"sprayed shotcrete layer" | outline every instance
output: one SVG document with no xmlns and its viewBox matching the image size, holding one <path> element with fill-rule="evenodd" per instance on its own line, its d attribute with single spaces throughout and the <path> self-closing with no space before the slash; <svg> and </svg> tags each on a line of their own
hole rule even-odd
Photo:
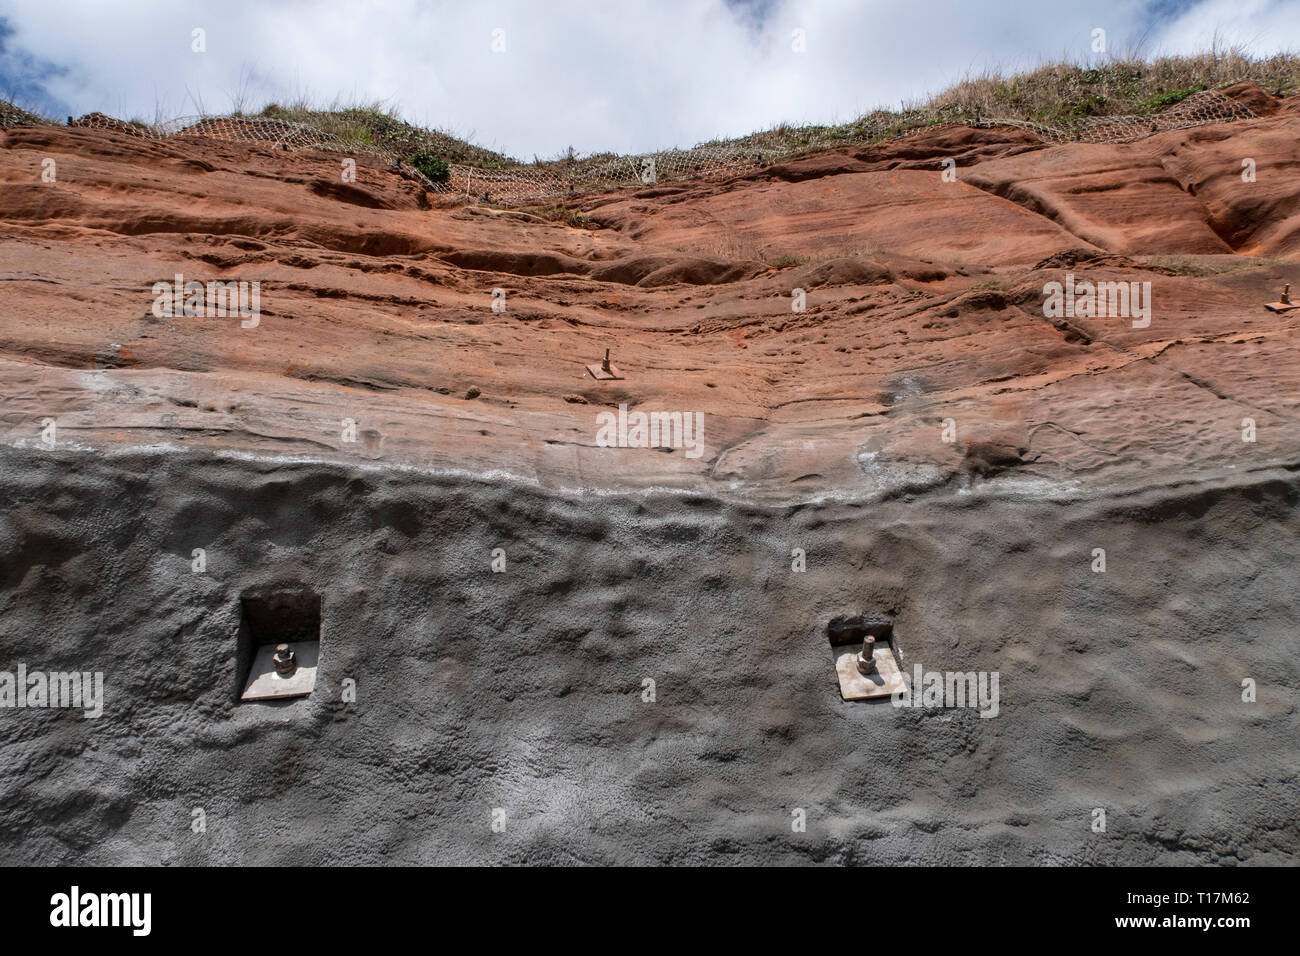
<svg viewBox="0 0 1300 956">
<path fill-rule="evenodd" d="M 574 229 L 519 211 L 445 203 L 379 164 L 340 182 L 338 158 L 223 142 L 143 144 L 112 131 L 48 128 L 9 130 L 0 146 L 0 501 L 0 669 L 103 673 L 103 715 L 53 708 L 0 709 L 0 847 L 11 862 L 1013 862 L 1297 864 L 1300 850 L 1296 691 L 1300 374 L 1294 346 L 1300 313 L 1263 310 L 1300 272 L 1297 104 L 1243 88 L 1254 120 L 1162 133 L 1132 144 L 1047 146 L 1022 131 L 941 128 L 900 143 L 831 152 L 722 179 L 584 199 L 580 212 L 600 228 Z M 901 668 L 999 674 L 998 714 L 841 701 L 827 632 L 856 616 L 889 620 Z M 310 697 L 242 704 L 250 603 L 319 595 L 320 664 Z M 260 283 L 258 317 L 159 315 L 155 285 L 187 280 Z M 1150 318 L 1050 314 L 1043 290 L 1069 278 L 1146 284 Z M 653 411 L 693 416 L 703 449 L 602 447 L 601 424 Z M 622 379 L 593 378 L 607 346 Z"/>
<path fill-rule="evenodd" d="M 4 714 L 2 842 L 8 862 L 326 863 L 511 862 L 1298 863 L 1295 556 L 1300 545 L 1296 476 L 1067 504 L 985 493 L 865 506 L 838 502 L 770 507 L 659 493 L 609 496 L 598 502 L 497 481 L 155 452 L 23 454 L 5 451 L 1 465 L 5 651 L 18 659 L 105 672 L 105 715 L 96 720 L 54 710 Z M 892 614 L 903 668 L 1000 672 L 999 715 L 840 701 L 825 631 L 831 619 L 866 611 Z M 281 589 L 322 595 L 322 666 L 312 696 L 280 704 L 234 704 L 239 596 Z M 193 540 L 208 543 L 208 573 L 190 573 Z M 1089 571 L 1091 547 L 1108 548 L 1108 573 Z M 1239 685 L 1249 676 L 1260 688 L 1256 704 L 1242 705 Z M 807 549 L 808 571 L 790 573 L 790 548 Z M 508 555 L 504 573 L 487 571 L 490 546 Z M 1106 810 L 1106 833 L 1093 833 L 1094 808 Z M 206 833 L 191 831 L 194 809 L 205 810 Z M 806 811 L 807 832 L 791 831 L 795 809 Z M 347 679 L 356 681 L 355 704 L 340 699 Z"/>
</svg>

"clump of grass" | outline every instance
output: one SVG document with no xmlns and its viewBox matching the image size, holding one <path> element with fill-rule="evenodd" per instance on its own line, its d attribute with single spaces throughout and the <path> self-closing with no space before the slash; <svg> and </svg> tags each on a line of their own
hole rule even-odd
<svg viewBox="0 0 1300 956">
<path fill-rule="evenodd" d="M 1254 267 L 1267 266 L 1275 266 L 1285 264 L 1285 260 L 1267 257 L 1231 257 L 1227 255 L 1214 256 L 1174 255 L 1136 256 L 1138 262 L 1175 272 L 1180 275 L 1195 277 L 1205 277 L 1219 275 Z"/>
<path fill-rule="evenodd" d="M 973 291 L 1004 291 L 1004 285 L 1002 281 L 994 279 L 983 280 L 975 284 L 971 287 Z"/>
<path fill-rule="evenodd" d="M 1089 95 L 1076 102 L 1069 104 L 1069 112 L 1073 117 L 1101 116 L 1107 113 L 1107 101 L 1105 97 L 1094 95 Z"/>
<path fill-rule="evenodd" d="M 806 264 L 810 261 L 810 257 L 802 256 L 783 255 L 767 260 L 766 264 L 770 267 L 778 269 L 785 269 L 801 265 Z"/>
<path fill-rule="evenodd" d="M 1140 103 L 1137 112 L 1147 114 L 1160 111 L 1181 102 L 1188 97 L 1207 88 L 1203 85 L 1199 87 L 1176 90 L 1154 96 Z"/>
<path fill-rule="evenodd" d="M 320 107 L 303 98 L 289 105 L 270 103 L 262 109 L 260 116 L 308 125 L 339 139 L 400 156 L 426 151 L 449 163 L 462 163 L 484 168 L 502 168 L 521 165 L 499 153 L 475 145 L 447 131 L 422 128 L 403 120 L 384 102 Z"/>
<path fill-rule="evenodd" d="M 1286 53 L 1260 58 L 1251 57 L 1245 48 L 1215 46 L 1205 53 L 1188 56 L 1159 57 L 1149 61 L 1134 57 L 1118 57 L 1093 65 L 1063 61 L 1049 64 L 1009 79 L 995 72 L 969 78 L 930 100 L 922 109 L 1045 121 L 1087 116 L 1146 115 L 1173 106 L 1199 91 L 1242 80 L 1252 80 L 1266 90 L 1281 94 L 1300 85 L 1300 56 Z"/>
<path fill-rule="evenodd" d="M 53 122 L 38 114 L 18 106 L 14 103 L 4 99 L 0 99 L 0 129 L 21 126 L 29 126 L 52 125 Z"/>
<path fill-rule="evenodd" d="M 561 204 L 554 204 L 546 206 L 531 208 L 525 211 L 549 221 L 558 222 L 575 228 L 586 229 L 595 229 L 599 227 L 591 220 L 573 209 Z"/>
<path fill-rule="evenodd" d="M 1008 119 L 1069 126 L 1089 117 L 1149 115 L 1172 107 L 1197 92 L 1242 80 L 1253 81 L 1269 92 L 1280 95 L 1300 89 L 1300 55 L 1288 53 L 1252 58 L 1244 47 L 1214 47 L 1203 54 L 1142 59 L 1135 56 L 1119 57 L 1093 64 L 1064 61 L 1045 64 L 1025 73 L 1009 76 L 995 70 L 972 76 L 925 100 L 902 104 L 898 109 L 876 109 L 846 124 L 831 126 L 778 124 L 770 129 L 733 140 L 716 140 L 702 145 L 737 147 L 787 158 L 832 145 L 879 142 L 942 123 Z"/>
<path fill-rule="evenodd" d="M 408 162 L 434 183 L 446 183 L 450 177 L 450 169 L 445 161 L 429 152 L 424 150 L 413 153 Z"/>
</svg>

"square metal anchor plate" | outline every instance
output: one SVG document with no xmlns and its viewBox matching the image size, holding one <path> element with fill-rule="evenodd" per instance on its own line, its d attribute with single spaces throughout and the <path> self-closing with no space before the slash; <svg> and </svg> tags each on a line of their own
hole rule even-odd
<svg viewBox="0 0 1300 956">
<path fill-rule="evenodd" d="M 623 377 L 619 369 L 611 363 L 609 367 L 609 371 L 605 371 L 601 363 L 590 364 L 585 366 L 588 371 L 596 380 L 622 380 Z"/>
<path fill-rule="evenodd" d="M 1276 313 L 1283 313 L 1295 309 L 1300 308 L 1300 304 L 1292 303 L 1274 302 L 1265 304 L 1265 308 Z"/>
<path fill-rule="evenodd" d="M 297 670 L 289 677 L 282 677 L 277 673 L 272 658 L 275 651 L 275 644 L 261 645 L 256 649 L 248 681 L 241 697 L 243 701 L 281 699 L 309 695 L 314 688 L 319 654 L 319 642 L 315 641 L 288 642 L 288 646 L 293 652 L 298 664 Z"/>
<path fill-rule="evenodd" d="M 860 642 L 831 647 L 843 701 L 849 701 L 873 699 L 890 696 L 906 689 L 906 684 L 891 646 L 883 641 L 876 641 L 873 653 L 877 671 L 869 675 L 862 675 L 857 667 L 857 657 L 862 646 Z"/>
</svg>

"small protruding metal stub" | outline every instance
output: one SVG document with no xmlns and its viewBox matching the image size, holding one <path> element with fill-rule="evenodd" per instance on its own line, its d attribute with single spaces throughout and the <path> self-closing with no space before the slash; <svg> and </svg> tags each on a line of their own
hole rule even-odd
<svg viewBox="0 0 1300 956">
<path fill-rule="evenodd" d="M 1266 303 L 1265 308 L 1274 312 L 1280 313 L 1300 308 L 1300 304 L 1292 303 L 1290 293 L 1291 285 L 1287 283 L 1282 293 L 1280 301 L 1271 303 Z"/>
<path fill-rule="evenodd" d="M 309 695 L 314 688 L 319 654 L 319 641 L 301 641 L 287 643 L 260 645 L 255 650 L 252 665 L 241 699 L 245 701 L 291 698 Z"/>
<path fill-rule="evenodd" d="M 586 369 L 596 380 L 621 380 L 623 377 L 619 369 L 610 363 L 610 351 L 607 347 L 603 361 L 597 364 L 586 365 Z"/>
<path fill-rule="evenodd" d="M 283 678 L 291 677 L 296 671 L 298 666 L 295 653 L 287 643 L 276 644 L 272 659 L 277 675 Z"/>
<path fill-rule="evenodd" d="M 857 657 L 857 668 L 862 675 L 870 675 L 877 672 L 877 666 L 874 657 L 874 648 L 877 640 L 872 636 L 867 636 L 863 642 L 862 648 Z"/>
</svg>

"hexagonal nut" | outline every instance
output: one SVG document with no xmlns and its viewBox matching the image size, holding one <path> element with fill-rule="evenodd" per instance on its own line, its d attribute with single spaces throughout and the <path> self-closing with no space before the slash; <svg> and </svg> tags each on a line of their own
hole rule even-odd
<svg viewBox="0 0 1300 956">
<path fill-rule="evenodd" d="M 874 657 L 874 646 L 876 642 L 874 637 L 869 636 L 864 639 L 862 649 L 857 656 L 857 667 L 860 673 L 866 675 L 876 673 L 877 667 Z"/>
<path fill-rule="evenodd" d="M 293 673 L 297 668 L 296 656 L 291 648 L 286 644 L 278 644 L 272 657 L 277 673 L 283 676 L 287 676 Z"/>
</svg>

